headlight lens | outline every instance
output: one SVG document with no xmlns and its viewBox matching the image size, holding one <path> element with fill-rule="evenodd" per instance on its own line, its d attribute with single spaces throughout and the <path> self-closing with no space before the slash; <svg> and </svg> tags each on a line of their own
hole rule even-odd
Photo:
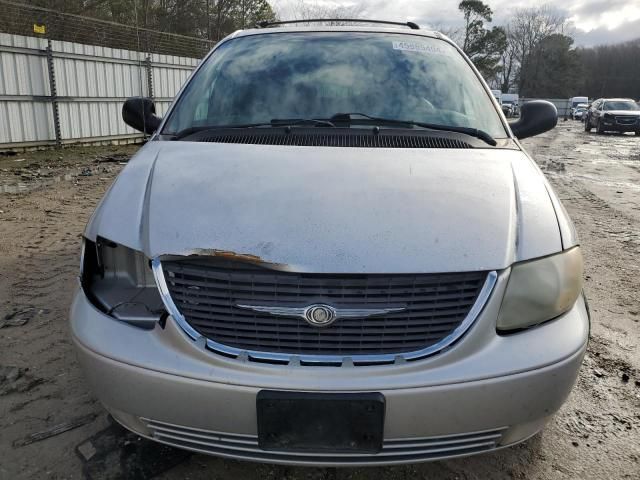
<svg viewBox="0 0 640 480">
<path fill-rule="evenodd" d="M 164 311 L 163 305 L 148 261 L 142 253 L 99 237 L 96 242 L 84 239 L 81 269 L 81 283 L 84 291 L 88 298 L 98 309 L 115 318 L 141 327 L 152 328 Z"/>
<path fill-rule="evenodd" d="M 580 247 L 575 247 L 559 254 L 513 265 L 506 290 L 498 317 L 497 326 L 498 330 L 504 331 L 524 328 L 541 323 L 554 318 L 568 311 L 575 303 L 582 290 L 583 280 L 583 262 Z"/>
</svg>

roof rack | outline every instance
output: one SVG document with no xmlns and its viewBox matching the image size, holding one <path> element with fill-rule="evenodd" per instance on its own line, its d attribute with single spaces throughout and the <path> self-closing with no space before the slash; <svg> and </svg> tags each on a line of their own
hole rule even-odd
<svg viewBox="0 0 640 480">
<path fill-rule="evenodd" d="M 357 19 L 346 19 L 340 18 L 334 19 L 328 18 L 326 19 L 312 19 L 296 20 L 274 21 L 263 21 L 258 23 L 258 27 L 263 28 L 274 26 L 287 24 L 304 23 L 331 22 L 360 23 L 383 24 L 402 26 L 408 27 L 413 30 L 418 30 L 420 29 L 419 25 L 413 22 L 398 22 L 377 20 Z"/>
</svg>

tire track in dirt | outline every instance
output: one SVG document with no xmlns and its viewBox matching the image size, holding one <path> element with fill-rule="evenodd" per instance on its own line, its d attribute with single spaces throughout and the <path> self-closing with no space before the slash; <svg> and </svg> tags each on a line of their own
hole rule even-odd
<svg viewBox="0 0 640 480">
<path fill-rule="evenodd" d="M 0 271 L 11 272 L 0 278 L 0 319 L 15 312 L 38 311 L 25 325 L 2 328 L 0 332 L 0 351 L 10 352 L 10 355 L 0 354 L 0 365 L 10 365 L 19 368 L 21 377 L 34 379 L 26 390 L 1 396 L 0 423 L 4 439 L 0 448 L 0 458 L 10 458 L 16 455 L 16 449 L 5 451 L 13 441 L 57 423 L 61 423 L 78 414 L 97 413 L 104 417 L 104 412 L 90 394 L 77 365 L 68 332 L 68 311 L 78 272 L 81 233 L 97 202 L 112 181 L 120 167 L 109 174 L 78 176 L 72 180 L 21 193 L 0 195 Z M 56 463 L 62 468 L 79 470 L 78 460 L 73 456 L 61 455 L 62 451 L 71 452 L 73 447 L 43 450 L 36 444 L 18 448 L 25 451 L 14 472 L 30 472 L 30 476 L 42 476 Z M 78 429 L 92 431 L 90 425 Z M 48 444 L 55 445 L 53 438 Z"/>
<path fill-rule="evenodd" d="M 521 445 L 486 455 L 430 464 L 378 469 L 303 469 L 235 462 L 195 454 L 160 478 L 209 479 L 213 471 L 219 479 L 303 479 L 396 480 L 410 478 L 522 478 L 548 479 L 637 478 L 640 458 L 640 397 L 638 345 L 640 336 L 637 293 L 640 289 L 638 233 L 640 229 L 640 200 L 631 188 L 618 195 L 619 185 L 640 183 L 640 174 L 628 155 L 640 146 L 639 138 L 588 135 L 566 122 L 550 133 L 524 142 L 536 157 L 572 216 L 581 238 L 586 262 L 586 289 L 593 312 L 592 338 L 578 382 L 567 403 L 541 434 Z M 22 369 L 23 390 L 0 396 L 0 430 L 5 441 L 0 442 L 0 478 L 81 477 L 82 463 L 71 452 L 88 437 L 108 437 L 116 450 L 120 439 L 136 443 L 135 437 L 113 433 L 102 408 L 96 403 L 78 367 L 68 334 L 67 312 L 77 277 L 80 235 L 89 216 L 118 169 L 108 173 L 99 173 L 25 193 L 0 196 L 0 321 L 8 313 L 27 310 L 35 313 L 24 326 L 0 328 L 0 365 L 14 365 Z M 99 412 L 96 422 L 40 443 L 18 448 L 9 446 L 13 441 L 76 416 Z"/>
</svg>

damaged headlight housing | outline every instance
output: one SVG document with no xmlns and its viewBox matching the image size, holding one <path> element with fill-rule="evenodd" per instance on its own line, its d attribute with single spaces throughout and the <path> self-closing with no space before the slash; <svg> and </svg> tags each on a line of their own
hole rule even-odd
<svg viewBox="0 0 640 480">
<path fill-rule="evenodd" d="M 95 243 L 85 238 L 83 244 L 80 276 L 82 287 L 87 297 L 95 307 L 112 317 L 144 328 L 152 328 L 164 312 L 163 304 L 159 294 L 149 262 L 142 253 L 99 237 Z"/>
<path fill-rule="evenodd" d="M 502 331 L 517 330 L 535 325 L 556 318 L 572 308 L 581 292 L 583 284 L 583 260 L 579 246 L 560 253 L 542 258 L 513 265 L 497 321 L 497 330 Z"/>
</svg>

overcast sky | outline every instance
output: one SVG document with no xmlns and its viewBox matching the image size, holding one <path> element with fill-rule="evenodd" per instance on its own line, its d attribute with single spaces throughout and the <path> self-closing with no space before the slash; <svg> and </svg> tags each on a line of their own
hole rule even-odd
<svg viewBox="0 0 640 480">
<path fill-rule="evenodd" d="M 551 0 L 545 3 L 564 12 L 571 23 L 571 29 L 577 45 L 587 46 L 620 42 L 640 38 L 640 0 Z M 314 4 L 342 5 L 346 6 L 361 5 L 363 12 L 362 16 L 367 18 L 404 21 L 409 19 L 424 26 L 455 27 L 461 25 L 461 13 L 457 10 L 458 0 L 277 0 L 272 2 L 283 18 L 290 18 L 291 6 L 303 1 Z M 536 0 L 491 0 L 485 1 L 494 11 L 494 24 L 499 25 L 506 22 L 510 13 L 516 8 L 536 6 L 544 3 Z"/>
</svg>

